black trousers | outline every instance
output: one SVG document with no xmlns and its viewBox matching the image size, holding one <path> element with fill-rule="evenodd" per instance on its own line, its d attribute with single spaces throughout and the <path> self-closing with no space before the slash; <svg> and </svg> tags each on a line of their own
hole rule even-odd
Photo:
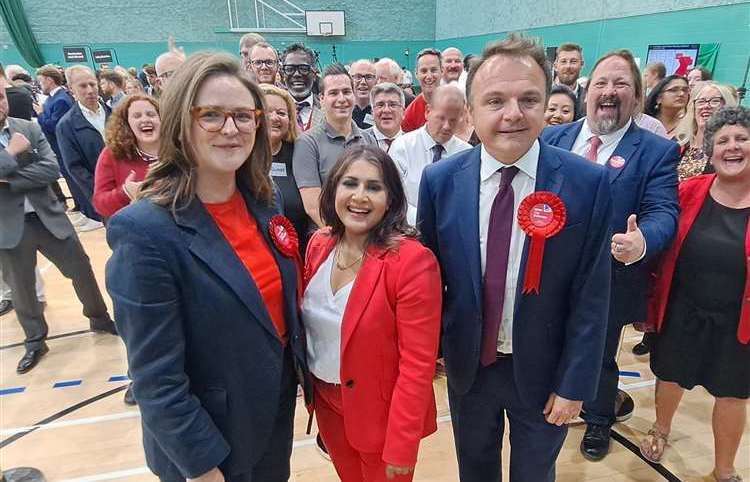
<svg viewBox="0 0 750 482">
<path fill-rule="evenodd" d="M 480 368 L 473 386 L 466 394 L 459 395 L 449 387 L 449 401 L 461 482 L 500 482 L 502 474 L 501 467 L 501 452 L 506 413 L 509 421 L 511 453 L 510 458 L 510 482 L 555 482 L 555 463 L 567 434 L 567 426 L 558 427 L 545 421 L 541 407 L 530 407 L 520 399 L 514 378 L 512 357 L 500 359 L 490 366 Z"/>
<path fill-rule="evenodd" d="M 65 277 L 71 280 L 77 296 L 83 305 L 83 315 L 94 321 L 106 321 L 110 319 L 107 309 L 93 273 L 89 259 L 76 235 L 61 240 L 52 235 L 34 213 L 30 213 L 25 216 L 23 237 L 16 247 L 9 249 L 0 249 L 0 263 L 3 267 L 3 277 L 12 290 L 12 301 L 19 320 L 25 333 L 25 345 L 28 350 L 39 349 L 48 335 L 48 326 L 44 317 L 42 304 L 37 299 L 35 287 L 35 269 L 37 262 L 37 251 L 39 251 L 57 267 Z"/>
</svg>

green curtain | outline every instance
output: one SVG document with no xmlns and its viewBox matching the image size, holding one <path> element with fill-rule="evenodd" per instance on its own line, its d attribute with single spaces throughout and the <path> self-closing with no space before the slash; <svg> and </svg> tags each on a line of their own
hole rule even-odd
<svg viewBox="0 0 750 482">
<path fill-rule="evenodd" d="M 21 0 L 0 0 L 0 13 L 14 43 L 25 60 L 33 67 L 38 68 L 45 64 L 43 57 L 38 44 L 32 32 L 22 6 Z"/>
<path fill-rule="evenodd" d="M 697 62 L 697 66 L 703 67 L 713 73 L 716 65 L 720 44 L 716 43 L 708 43 L 706 44 L 700 44 Z"/>
</svg>

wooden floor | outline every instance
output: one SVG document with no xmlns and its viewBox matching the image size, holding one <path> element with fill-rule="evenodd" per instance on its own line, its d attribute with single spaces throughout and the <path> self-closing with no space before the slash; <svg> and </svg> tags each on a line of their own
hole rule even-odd
<svg viewBox="0 0 750 482">
<path fill-rule="evenodd" d="M 23 346 L 12 346 L 23 341 L 23 334 L 13 312 L 0 318 L 0 465 L 4 470 L 20 466 L 31 466 L 41 469 L 49 480 L 156 480 L 146 469 L 141 444 L 141 430 L 138 410 L 122 404 L 122 391 L 106 395 L 127 383 L 121 380 L 126 373 L 124 346 L 118 337 L 87 332 L 65 336 L 89 328 L 70 283 L 41 255 L 39 261 L 46 284 L 47 305 L 46 313 L 51 335 L 64 335 L 48 342 L 51 351 L 34 370 L 24 375 L 16 375 L 15 367 L 23 352 Z M 713 443 L 710 420 L 713 399 L 700 388 L 686 394 L 674 423 L 672 443 L 665 456 L 663 467 L 675 477 L 670 480 L 696 481 L 708 480 L 713 464 Z M 586 462 L 577 450 L 584 430 L 580 424 L 572 427 L 557 464 L 558 481 L 658 481 L 667 479 L 620 443 L 613 441 L 610 455 L 600 463 Z M 621 378 L 621 382 L 635 399 L 636 409 L 632 419 L 614 428 L 627 439 L 636 444 L 653 422 L 653 377 L 649 370 L 647 357 L 634 357 L 629 350 L 639 337 L 635 332 L 627 331 L 620 370 L 631 372 Z M 436 389 L 439 417 L 438 432 L 422 442 L 415 477 L 417 481 L 457 481 L 457 471 L 444 380 L 436 380 Z M 300 404 L 297 411 L 295 447 L 292 459 L 292 480 L 296 482 L 324 482 L 338 480 L 331 465 L 317 453 L 313 438 L 304 434 L 306 413 Z M 103 290 L 104 264 L 110 255 L 102 229 L 80 235 Z M 736 464 L 740 474 L 750 482 L 750 425 L 747 426 Z M 507 471 L 508 452 L 504 451 L 505 466 Z M 64 410 L 63 415 L 45 421 Z"/>
</svg>

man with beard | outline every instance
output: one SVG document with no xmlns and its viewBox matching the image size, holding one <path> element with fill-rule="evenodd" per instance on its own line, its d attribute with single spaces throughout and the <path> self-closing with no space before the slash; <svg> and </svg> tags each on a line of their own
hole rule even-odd
<svg viewBox="0 0 750 482">
<path fill-rule="evenodd" d="M 352 78 L 343 65 L 334 63 L 325 69 L 320 80 L 321 101 L 324 107 L 325 116 L 321 124 L 314 127 L 296 140 L 292 161 L 294 177 L 300 192 L 305 211 L 319 227 L 324 227 L 319 210 L 319 199 L 322 187 L 330 170 L 347 147 L 359 144 L 372 144 L 376 142 L 371 134 L 358 128 L 352 117 L 355 98 Z"/>
<path fill-rule="evenodd" d="M 409 106 L 406 110 L 402 124 L 402 131 L 409 132 L 417 129 L 424 125 L 426 121 L 425 112 L 427 104 L 429 103 L 435 90 L 440 84 L 443 72 L 441 53 L 437 50 L 433 49 L 424 49 L 417 54 L 417 59 L 416 76 L 421 88 L 421 92 Z"/>
<path fill-rule="evenodd" d="M 463 54 L 458 48 L 450 47 L 442 51 L 443 73 L 443 77 L 442 81 L 444 85 L 453 82 L 457 82 L 463 71 Z"/>
<path fill-rule="evenodd" d="M 315 54 L 311 50 L 298 42 L 287 47 L 282 54 L 282 79 L 286 88 L 295 101 L 297 110 L 296 115 L 296 121 L 299 129 L 303 132 L 321 124 L 325 121 L 319 100 L 313 95 L 313 85 L 317 77 L 315 69 Z"/>
<path fill-rule="evenodd" d="M 556 75 L 557 83 L 566 86 L 572 90 L 575 95 L 577 100 L 576 111 L 578 116 L 576 120 L 584 115 L 586 90 L 584 86 L 580 85 L 578 81 L 584 63 L 582 55 L 582 49 L 579 45 L 571 43 L 564 43 L 557 48 L 556 57 L 554 64 Z"/>
<path fill-rule="evenodd" d="M 103 71 L 100 75 L 100 90 L 103 95 L 109 98 L 107 105 L 110 109 L 114 109 L 125 97 L 126 95 L 124 91 L 125 81 L 121 75 L 113 71 Z"/>
<path fill-rule="evenodd" d="M 363 59 L 355 61 L 351 65 L 349 71 L 353 81 L 354 85 L 355 104 L 352 116 L 355 122 L 360 129 L 367 129 L 374 125 L 373 113 L 370 101 L 370 92 L 377 82 L 377 73 L 374 65 L 370 60 Z"/>
<path fill-rule="evenodd" d="M 276 85 L 276 77 L 279 69 L 278 56 L 276 50 L 269 44 L 265 42 L 261 42 L 254 45 L 250 51 L 250 55 L 249 65 L 250 69 L 254 74 L 258 83 L 263 83 L 272 85 Z"/>
<path fill-rule="evenodd" d="M 641 76 L 632 54 L 625 49 L 608 53 L 598 61 L 592 70 L 586 100 L 586 118 L 577 122 L 547 128 L 541 136 L 547 142 L 585 157 L 593 162 L 606 167 L 614 201 L 612 224 L 614 235 L 611 240 L 612 274 L 606 343 L 597 396 L 583 404 L 584 417 L 587 427 L 580 449 L 585 458 L 594 461 L 603 459 L 609 451 L 611 425 L 616 421 L 624 421 L 632 415 L 633 402 L 625 392 L 618 392 L 619 371 L 616 360 L 616 354 L 623 325 L 646 320 L 647 294 L 650 276 L 649 264 L 671 243 L 676 231 L 678 211 L 677 190 L 678 181 L 676 167 L 679 155 L 678 145 L 637 126 L 632 117 L 638 110 L 643 94 Z"/>
</svg>

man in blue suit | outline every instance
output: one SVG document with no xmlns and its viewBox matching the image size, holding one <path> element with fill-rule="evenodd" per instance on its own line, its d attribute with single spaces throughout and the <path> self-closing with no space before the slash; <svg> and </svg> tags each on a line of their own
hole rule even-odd
<svg viewBox="0 0 750 482">
<path fill-rule="evenodd" d="M 603 351 L 611 266 L 609 256 L 611 200 L 607 173 L 599 166 L 538 140 L 551 83 L 551 74 L 542 49 L 535 41 L 511 34 L 507 40 L 488 46 L 467 77 L 467 95 L 477 134 L 483 144 L 426 167 L 421 181 L 417 220 L 426 244 L 434 251 L 440 263 L 445 286 L 442 345 L 448 379 L 449 399 L 461 482 L 499 482 L 501 477 L 500 454 L 506 414 L 512 431 L 510 476 L 512 481 L 554 481 L 555 462 L 567 433 L 566 423 L 579 414 L 583 401 L 594 399 Z M 542 191 L 564 203 L 566 218 L 561 231 L 546 240 L 538 293 L 522 291 L 530 258 L 530 241 L 517 220 L 522 199 Z"/>
<path fill-rule="evenodd" d="M 105 144 L 105 125 L 111 110 L 99 101 L 98 81 L 89 67 L 78 65 L 67 68 L 66 75 L 69 86 L 75 95 L 77 101 L 60 120 L 56 128 L 56 136 L 62 160 L 71 177 L 83 196 L 81 203 L 81 213 L 91 220 L 97 221 L 101 219 L 92 204 L 95 170 L 99 155 Z M 101 223 L 87 223 L 92 227 L 101 227 Z"/>
<path fill-rule="evenodd" d="M 611 296 L 606 344 L 597 398 L 584 404 L 584 418 L 588 425 L 581 446 L 581 451 L 588 460 L 601 460 L 609 452 L 610 430 L 613 422 L 626 420 L 632 412 L 633 402 L 623 391 L 618 395 L 619 370 L 615 359 L 622 327 L 628 323 L 645 320 L 647 291 L 649 283 L 649 264 L 671 243 L 676 230 L 678 211 L 676 165 L 678 161 L 678 148 L 677 144 L 638 127 L 632 119 L 642 96 L 641 76 L 630 51 L 622 50 L 607 54 L 598 61 L 591 73 L 587 95 L 587 113 L 583 120 L 545 130 L 541 138 L 551 144 L 584 156 L 592 163 L 605 166 L 611 187 L 614 207 L 612 223 L 612 264 Z M 622 407 L 616 416 L 616 398 Z"/>
</svg>

